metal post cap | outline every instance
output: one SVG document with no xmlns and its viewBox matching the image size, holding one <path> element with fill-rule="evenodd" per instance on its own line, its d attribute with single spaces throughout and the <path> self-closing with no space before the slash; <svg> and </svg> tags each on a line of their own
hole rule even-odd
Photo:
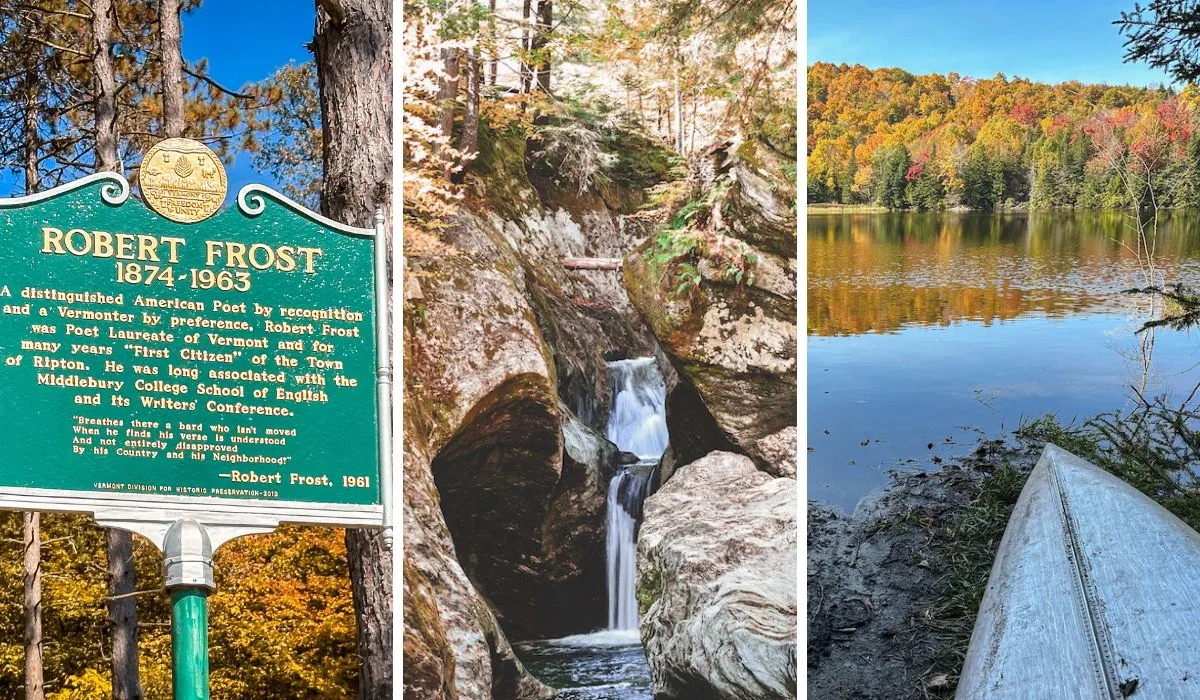
<svg viewBox="0 0 1200 700">
<path fill-rule="evenodd" d="M 215 583 L 212 564 L 213 552 L 210 539 L 204 527 L 195 520 L 183 519 L 173 523 L 166 533 L 164 545 L 166 579 L 165 584 L 168 589 L 181 586 L 198 587 L 215 590 Z"/>
</svg>

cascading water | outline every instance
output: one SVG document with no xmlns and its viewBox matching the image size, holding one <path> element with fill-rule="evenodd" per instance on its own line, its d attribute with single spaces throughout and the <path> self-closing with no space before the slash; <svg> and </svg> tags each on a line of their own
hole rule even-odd
<svg viewBox="0 0 1200 700">
<path fill-rule="evenodd" d="M 609 604 L 608 629 L 553 640 L 519 643 L 515 646 L 527 668 L 542 680 L 558 688 L 562 700 L 651 700 L 653 695 L 650 670 L 639 638 L 636 596 L 636 536 L 642 517 L 643 502 L 649 492 L 655 466 L 666 448 L 668 436 L 665 421 L 665 386 L 653 357 L 611 362 L 608 373 L 613 392 L 607 437 L 623 451 L 635 453 L 641 459 L 618 473 L 610 482 L 607 499 L 607 579 Z"/>
<path fill-rule="evenodd" d="M 636 538 L 642 515 L 642 506 L 649 490 L 654 467 L 664 451 L 668 440 L 665 418 L 665 385 L 653 357 L 614 361 L 609 364 L 609 377 L 614 393 L 608 426 L 608 437 L 619 449 L 636 454 L 641 460 L 617 474 L 610 483 L 607 499 L 607 546 L 608 626 L 609 630 L 636 630 L 638 625 L 636 593 Z"/>
<path fill-rule="evenodd" d="M 609 379 L 614 393 L 608 424 L 608 439 L 624 451 L 631 452 L 647 461 L 656 462 L 665 450 L 668 440 L 665 412 L 666 395 L 664 382 L 654 358 L 638 358 L 609 362 Z"/>
</svg>

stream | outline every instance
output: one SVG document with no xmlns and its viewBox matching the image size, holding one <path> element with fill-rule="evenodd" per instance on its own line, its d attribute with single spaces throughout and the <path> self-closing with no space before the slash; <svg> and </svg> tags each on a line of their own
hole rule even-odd
<svg viewBox="0 0 1200 700">
<path fill-rule="evenodd" d="M 656 465 L 667 446 L 668 436 L 665 419 L 665 385 L 653 357 L 610 362 L 609 377 L 614 394 L 608 424 L 608 439 L 624 451 L 638 455 L 639 461 L 623 468 L 610 482 L 607 497 L 607 553 L 608 628 L 590 633 L 514 645 L 517 652 L 531 673 L 547 684 L 560 689 L 558 697 L 570 700 L 650 700 L 653 696 L 649 667 L 639 638 L 636 592 L 636 535 L 641 522 L 643 501 L 650 493 Z"/>
</svg>

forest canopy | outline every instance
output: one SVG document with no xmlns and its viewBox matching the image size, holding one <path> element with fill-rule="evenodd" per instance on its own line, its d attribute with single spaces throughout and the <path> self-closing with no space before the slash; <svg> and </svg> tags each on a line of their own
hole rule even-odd
<svg viewBox="0 0 1200 700">
<path fill-rule="evenodd" d="M 492 0 L 488 5 L 464 0 L 409 0 L 405 3 L 404 84 L 406 242 L 415 251 L 418 238 L 457 211 L 464 182 L 485 174 L 489 142 L 502 133 L 526 138 L 532 155 L 551 164 L 564 183 L 582 193 L 617 177 L 646 150 L 625 148 L 620 134 L 649 138 L 685 158 L 724 141 L 755 141 L 784 155 L 790 163 L 797 146 L 796 99 L 795 5 L 793 0 L 536 0 Z"/>
<path fill-rule="evenodd" d="M 1193 137 L 1200 114 L 1200 91 L 1190 85 L 1181 90 L 1089 84 L 1074 81 L 1050 85 L 1001 74 L 983 80 L 952 74 L 914 75 L 900 69 L 814 63 L 808 70 L 807 194 L 809 203 L 876 204 L 890 208 L 927 210 L 956 207 L 987 210 L 1026 204 L 1031 208 L 1118 208 L 1138 202 L 1170 207 L 1200 206 L 1200 143 Z"/>
</svg>

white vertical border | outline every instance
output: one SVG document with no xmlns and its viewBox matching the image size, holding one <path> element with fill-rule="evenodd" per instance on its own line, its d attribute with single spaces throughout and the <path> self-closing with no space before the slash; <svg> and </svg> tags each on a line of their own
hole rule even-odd
<svg viewBox="0 0 1200 700">
<path fill-rule="evenodd" d="M 806 520 L 808 496 L 807 341 L 807 147 L 801 149 L 800 143 L 807 144 L 808 127 L 807 122 L 807 0 L 797 2 L 797 102 L 797 186 L 798 266 L 803 272 L 797 276 L 797 321 L 803 320 L 805 332 L 803 343 L 797 333 L 797 431 L 798 435 L 797 458 L 797 486 L 800 496 L 797 500 L 798 552 L 797 607 L 803 606 L 807 613 L 807 571 L 808 533 Z M 807 623 L 802 630 L 797 619 L 798 652 L 797 697 L 807 698 L 808 640 Z"/>
<path fill-rule="evenodd" d="M 402 573 L 404 550 L 403 452 L 402 448 L 404 417 L 403 388 L 404 383 L 403 344 L 404 312 L 402 291 L 405 267 L 403 253 L 403 77 L 406 73 L 407 58 L 403 52 L 403 0 L 392 0 L 392 64 L 391 68 L 392 90 L 392 148 L 391 261 L 392 276 L 391 299 L 392 364 L 394 373 L 392 387 L 393 424 L 392 439 L 393 458 L 392 499 L 394 533 L 392 549 L 393 603 L 392 636 L 393 662 L 393 698 L 401 698 L 403 694 L 403 580 Z"/>
</svg>

